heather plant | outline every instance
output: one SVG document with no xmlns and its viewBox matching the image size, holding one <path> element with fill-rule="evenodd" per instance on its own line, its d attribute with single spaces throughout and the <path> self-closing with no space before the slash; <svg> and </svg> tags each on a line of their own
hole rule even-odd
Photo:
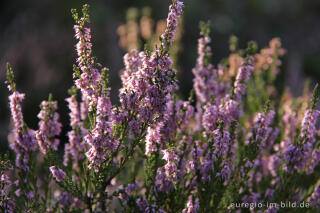
<svg viewBox="0 0 320 213">
<path fill-rule="evenodd" d="M 174 0 L 170 6 L 165 29 L 159 37 L 159 44 L 153 48 L 145 48 L 142 52 L 132 48 L 124 57 L 124 69 L 121 73 L 122 87 L 119 91 L 119 105 L 111 103 L 108 76 L 110 70 L 98 63 L 92 52 L 91 33 L 89 25 L 89 6 L 84 4 L 81 14 L 73 10 L 77 57 L 73 75 L 74 85 L 68 92 L 65 105 L 69 107 L 70 128 L 67 134 L 68 140 L 64 145 L 63 158 L 58 151 L 59 141 L 62 125 L 59 120 L 58 105 L 51 94 L 40 106 L 38 130 L 29 128 L 23 117 L 22 106 L 25 94 L 18 92 L 12 68 L 7 66 L 7 84 L 10 92 L 9 101 L 12 119 L 12 130 L 8 138 L 12 152 L 1 157 L 0 207 L 2 212 L 173 212 L 193 213 L 199 212 L 318 212 L 320 207 L 320 176 L 319 169 L 320 153 L 317 123 L 320 112 L 316 109 L 320 91 L 317 85 L 311 94 L 307 85 L 303 97 L 293 98 L 289 91 L 281 91 L 275 85 L 281 63 L 280 58 L 285 52 L 278 38 L 271 40 L 269 47 L 259 50 L 255 42 L 249 42 L 247 49 L 239 49 L 235 35 L 230 38 L 230 56 L 216 66 L 211 63 L 212 52 L 211 47 L 210 24 L 201 23 L 198 44 L 198 56 L 192 71 L 194 75 L 193 88 L 187 101 L 178 96 L 178 83 L 170 54 L 172 45 L 178 30 L 178 22 L 183 12 L 183 2 Z M 290 204 L 295 203 L 300 208 L 292 208 Z"/>
</svg>

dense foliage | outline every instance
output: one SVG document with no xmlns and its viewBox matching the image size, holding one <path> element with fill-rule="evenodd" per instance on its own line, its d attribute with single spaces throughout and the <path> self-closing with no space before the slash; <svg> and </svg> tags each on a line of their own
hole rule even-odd
<svg viewBox="0 0 320 213">
<path fill-rule="evenodd" d="M 315 88 L 313 93 L 309 93 L 308 84 L 303 97 L 293 98 L 288 91 L 280 93 L 274 85 L 281 66 L 280 56 L 285 53 L 278 38 L 271 40 L 270 46 L 259 51 L 254 42 L 249 42 L 247 50 L 238 49 L 235 36 L 230 39 L 231 55 L 217 66 L 211 65 L 210 30 L 209 24 L 200 23 L 201 32 L 198 42 L 198 56 L 195 67 L 192 71 L 194 75 L 194 87 L 188 100 L 180 100 L 178 92 L 177 72 L 170 57 L 170 50 L 177 32 L 179 19 L 183 11 L 183 3 L 177 0 L 170 4 L 166 27 L 157 46 L 140 51 L 132 48 L 124 57 L 125 70 L 121 73 L 122 87 L 119 92 L 120 105 L 111 104 L 108 77 L 109 70 L 98 63 L 92 53 L 91 32 L 89 26 L 89 7 L 84 5 L 81 17 L 76 10 L 72 10 L 78 58 L 74 67 L 74 86 L 69 91 L 70 96 L 66 99 L 70 112 L 70 130 L 67 134 L 69 141 L 65 144 L 63 162 L 58 154 L 59 138 L 62 126 L 57 112 L 58 104 L 51 95 L 40 106 L 38 130 L 34 130 L 28 127 L 24 120 L 21 105 L 26 95 L 17 91 L 11 66 L 7 67 L 7 84 L 10 92 L 9 101 L 12 118 L 12 133 L 8 136 L 11 149 L 15 152 L 15 163 L 11 162 L 10 156 L 3 156 L 1 162 L 0 208 L 4 212 L 179 212 L 185 213 L 251 211 L 255 212 L 304 211 L 316 212 L 320 205 L 319 163 L 320 159 L 319 135 L 317 129 L 319 89 Z"/>
</svg>

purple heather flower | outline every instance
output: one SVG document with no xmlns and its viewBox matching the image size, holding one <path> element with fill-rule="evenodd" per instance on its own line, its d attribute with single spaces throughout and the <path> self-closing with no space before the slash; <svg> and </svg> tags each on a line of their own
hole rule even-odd
<svg viewBox="0 0 320 213">
<path fill-rule="evenodd" d="M 220 104 L 220 99 L 224 97 L 227 93 L 227 89 L 229 88 L 229 84 L 225 82 L 218 82 L 218 70 L 214 68 L 212 64 L 208 63 L 208 61 L 212 55 L 210 45 L 211 39 L 208 35 L 204 36 L 202 31 L 201 36 L 198 40 L 198 55 L 196 67 L 192 71 L 195 77 L 193 80 L 193 85 L 197 99 L 197 110 L 201 115 L 201 104 L 210 102 L 213 97 L 215 104 Z"/>
<path fill-rule="evenodd" d="M 35 194 L 35 192 L 33 191 L 29 191 L 31 192 L 27 193 L 26 197 L 29 199 L 30 199 L 34 198 Z"/>
<path fill-rule="evenodd" d="M 79 127 L 81 125 L 80 122 L 80 114 L 79 105 L 76 99 L 76 97 L 77 96 L 73 95 L 71 97 L 64 99 L 68 102 L 68 106 L 70 111 L 69 115 L 70 117 L 70 123 L 71 127 Z"/>
<path fill-rule="evenodd" d="M 178 170 L 176 161 L 178 160 L 178 156 L 172 150 L 166 149 L 167 150 L 162 150 L 163 154 L 164 154 L 162 160 L 163 158 L 166 162 L 165 167 L 164 165 L 165 171 L 165 173 L 167 177 L 167 179 L 175 182 L 177 179 L 177 174 Z"/>
<path fill-rule="evenodd" d="M 163 154 L 163 158 L 161 158 L 168 162 L 169 161 L 174 161 L 178 159 L 178 157 L 172 150 L 166 149 L 167 150 L 162 150 Z"/>
<path fill-rule="evenodd" d="M 65 144 L 64 155 L 64 165 L 67 166 L 69 161 L 70 156 L 73 160 L 74 165 L 73 163 L 74 168 L 77 168 L 78 166 L 78 162 L 84 158 L 84 156 L 81 152 L 85 150 L 86 150 L 86 145 L 81 141 L 82 137 L 74 130 L 72 130 L 67 133 L 67 134 L 69 141 L 70 142 Z"/>
<path fill-rule="evenodd" d="M 277 172 L 279 167 L 281 163 L 281 159 L 276 155 L 274 155 L 276 154 L 272 155 L 269 157 L 268 164 L 268 168 L 272 176 L 276 177 L 278 174 Z"/>
<path fill-rule="evenodd" d="M 13 122 L 16 129 L 22 129 L 24 124 L 23 116 L 22 112 L 21 103 L 25 97 L 25 94 L 14 91 L 9 97 L 10 108 L 11 110 Z"/>
<path fill-rule="evenodd" d="M 105 159 L 108 153 L 115 150 L 118 144 L 118 140 L 113 138 L 113 132 L 112 128 L 106 118 L 111 114 L 111 110 L 112 106 L 110 100 L 108 96 L 103 96 L 98 98 L 97 109 L 97 113 L 96 124 L 93 130 L 83 138 L 90 147 L 86 155 L 90 162 L 89 168 L 94 167 L 97 172 L 98 167 Z"/>
<path fill-rule="evenodd" d="M 1 175 L 0 183 L 1 181 L 1 186 L 4 186 L 2 187 L 1 188 L 0 195 L 3 196 L 7 196 L 9 192 L 9 189 L 12 184 L 12 183 L 8 175 L 4 174 Z"/>
<path fill-rule="evenodd" d="M 99 97 L 97 104 L 97 115 L 99 116 L 103 116 L 105 119 L 105 117 L 110 115 L 112 107 L 111 100 L 110 102 L 109 94 L 106 95 L 101 97 Z M 100 120 L 98 119 L 97 119 L 98 121 L 97 122 Z M 101 118 L 103 117 L 98 117 Z"/>
<path fill-rule="evenodd" d="M 158 150 L 157 147 L 157 143 L 160 144 L 161 137 L 160 132 L 161 125 L 156 125 L 153 127 L 148 127 L 147 131 L 146 140 L 146 149 L 145 153 L 146 155 L 150 155 L 152 152 L 156 152 Z"/>
<path fill-rule="evenodd" d="M 316 187 L 315 188 L 312 194 L 308 200 L 309 200 L 311 206 L 313 206 L 317 208 L 318 209 L 320 209 L 320 185 L 319 185 Z"/>
<path fill-rule="evenodd" d="M 135 181 L 135 183 L 130 184 L 129 183 L 125 189 L 125 192 L 129 195 L 130 195 L 137 190 L 140 184 L 138 181 Z"/>
<path fill-rule="evenodd" d="M 205 129 L 207 133 L 211 133 L 215 130 L 217 126 L 217 122 L 220 118 L 224 123 L 225 128 L 229 127 L 232 121 L 237 120 L 241 114 L 242 113 L 239 108 L 239 103 L 236 101 L 232 99 L 227 95 L 224 98 L 222 103 L 218 105 L 212 104 L 208 104 L 204 106 L 204 110 L 202 118 L 202 124 Z"/>
<path fill-rule="evenodd" d="M 6 174 L 2 174 L 1 176 L 0 183 L 1 186 L 0 191 L 0 198 L 1 196 L 0 205 L 0 209 L 4 210 L 5 213 L 14 213 L 16 208 L 15 205 L 15 201 L 13 198 L 9 197 L 9 190 L 12 184 L 11 180 L 10 179 Z"/>
<path fill-rule="evenodd" d="M 65 100 L 68 102 L 68 106 L 70 110 L 69 117 L 70 115 L 70 124 L 72 128 L 72 130 L 67 133 L 70 142 L 65 144 L 64 157 L 64 165 L 67 166 L 70 156 L 73 160 L 73 167 L 77 169 L 79 160 L 82 160 L 84 156 L 83 157 L 82 151 L 86 150 L 86 144 L 84 144 L 82 139 L 87 133 L 83 127 L 82 128 L 83 125 L 81 121 L 81 115 L 78 102 L 77 103 L 76 97 L 77 96 L 73 95 Z"/>
<path fill-rule="evenodd" d="M 158 67 L 160 71 L 166 71 L 171 67 L 173 63 L 169 57 L 167 56 L 163 56 L 163 58 L 158 60 Z"/>
<path fill-rule="evenodd" d="M 197 169 L 199 169 L 198 166 L 199 160 L 200 162 L 200 157 L 201 157 L 204 150 L 200 147 L 196 146 L 197 147 L 191 147 L 190 156 L 191 154 L 191 158 L 189 161 L 188 159 L 187 170 L 190 173 L 196 174 Z M 195 141 L 195 144 L 200 144 L 200 142 L 199 141 Z"/>
<path fill-rule="evenodd" d="M 205 105 L 204 107 L 204 111 L 202 119 L 203 125 L 207 133 L 211 133 L 212 132 L 216 129 L 217 124 L 216 124 L 220 116 L 219 110 L 217 106 L 213 105 Z"/>
<path fill-rule="evenodd" d="M 201 179 L 203 183 L 205 183 L 211 181 L 211 177 L 210 172 L 214 169 L 214 165 L 213 165 L 215 158 L 210 151 L 204 157 L 202 161 L 201 160 L 201 165 L 199 165 L 199 169 L 201 173 Z"/>
<path fill-rule="evenodd" d="M 242 113 L 239 108 L 239 103 L 236 101 L 227 97 L 224 104 L 222 104 L 219 106 L 219 110 L 221 111 L 223 115 L 222 118 L 225 123 L 225 126 L 229 126 L 231 122 L 238 119 Z"/>
<path fill-rule="evenodd" d="M 193 197 L 191 194 L 188 198 L 187 205 L 186 203 L 186 208 L 182 210 L 182 213 L 196 213 L 198 212 L 200 207 L 200 203 L 198 198 L 193 201 Z"/>
<path fill-rule="evenodd" d="M 139 128 L 139 122 L 137 120 L 133 119 L 129 121 L 129 129 L 131 130 L 130 135 L 133 135 L 138 134 L 140 129 Z"/>
<path fill-rule="evenodd" d="M 92 46 L 91 41 L 91 32 L 90 28 L 87 28 L 77 25 L 74 26 L 75 34 L 75 38 L 79 40 L 79 41 L 76 46 L 77 52 L 77 53 L 79 57 L 77 61 L 82 65 L 84 65 L 86 62 L 87 56 L 88 58 L 91 54 L 91 50 Z"/>
<path fill-rule="evenodd" d="M 227 163 L 225 163 L 220 173 L 217 174 L 217 176 L 219 176 L 226 181 L 227 184 L 230 181 L 231 177 L 231 172 L 232 172 L 229 164 Z"/>
<path fill-rule="evenodd" d="M 239 69 L 234 85 L 234 99 L 238 101 L 240 101 L 243 94 L 244 95 L 245 93 L 246 86 L 245 84 L 249 79 L 249 77 L 254 67 L 253 66 L 253 57 L 249 57 L 244 61 Z"/>
<path fill-rule="evenodd" d="M 138 198 L 136 201 L 136 203 L 138 206 L 141 212 L 146 213 L 164 213 L 166 212 L 161 209 L 160 210 L 156 204 L 150 205 L 148 201 L 146 199 Z"/>
<path fill-rule="evenodd" d="M 167 26 L 165 31 L 161 36 L 162 40 L 162 44 L 161 45 L 165 48 L 173 42 L 177 28 L 178 24 L 178 19 L 182 14 L 183 6 L 183 2 L 182 2 L 178 0 L 171 5 L 170 5 L 169 9 L 169 13 L 167 19 Z"/>
<path fill-rule="evenodd" d="M 191 157 L 188 161 L 187 166 L 187 171 L 192 173 L 196 175 L 198 170 L 200 173 L 201 177 L 200 177 L 203 183 L 209 182 L 211 180 L 211 176 L 210 173 L 214 168 L 213 164 L 215 160 L 215 155 L 213 155 L 211 151 L 206 152 L 204 156 L 205 150 L 209 149 L 208 148 L 206 143 L 205 143 L 201 145 L 199 141 L 195 141 L 196 146 L 191 148 L 191 149 L 190 153 Z"/>
<path fill-rule="evenodd" d="M 205 65 L 204 63 L 204 59 L 205 55 L 210 56 L 211 54 L 210 49 L 208 49 L 208 43 L 204 43 L 206 39 L 202 38 L 201 37 L 198 41 L 198 55 L 197 64 L 195 68 L 194 67 L 192 71 L 195 77 L 193 80 L 193 85 L 197 99 L 200 103 L 206 103 L 210 102 L 211 97 L 213 96 L 217 99 L 218 92 L 218 88 L 217 87 L 218 83 L 216 82 L 217 74 L 217 70 L 215 69 L 214 68 L 212 64 Z"/>
<path fill-rule="evenodd" d="M 231 142 L 230 133 L 226 130 L 225 129 L 222 133 L 219 127 L 218 129 L 214 130 L 213 133 L 214 138 L 215 154 L 218 157 L 223 157 L 223 158 L 227 157 L 232 145 Z"/>
<path fill-rule="evenodd" d="M 255 138 L 253 138 L 255 142 L 259 144 L 260 149 L 264 149 L 268 144 L 267 143 L 269 138 L 272 134 L 273 133 L 273 129 L 271 126 L 271 125 L 273 122 L 275 116 L 275 112 L 272 110 L 271 110 L 267 113 L 259 113 L 255 116 L 254 123 L 253 131 Z"/>
<path fill-rule="evenodd" d="M 298 147 L 292 144 L 291 144 L 283 151 L 284 158 L 288 163 L 283 166 L 285 166 L 284 168 L 287 172 L 291 172 L 294 166 L 294 168 L 296 168 L 301 171 L 302 170 L 304 166 L 304 162 L 303 159 L 304 157 L 303 152 L 300 147 Z"/>
<path fill-rule="evenodd" d="M 287 138 L 291 138 L 289 139 L 294 140 L 296 136 L 296 129 L 298 124 L 298 120 L 296 116 L 296 113 L 285 113 L 282 118 L 283 121 L 285 126 L 284 129 L 284 137 Z"/>
<path fill-rule="evenodd" d="M 273 130 L 270 136 L 269 135 L 268 144 L 267 142 L 266 146 L 267 144 L 266 149 L 269 150 L 273 147 L 276 140 L 280 134 L 280 132 L 279 128 L 273 128 Z"/>
<path fill-rule="evenodd" d="M 120 89 L 120 93 L 119 95 L 121 104 L 120 113 L 128 112 L 136 116 L 137 121 L 143 121 L 151 124 L 155 122 L 154 118 L 163 114 L 166 110 L 166 104 L 169 100 L 167 96 L 173 91 L 177 89 L 176 79 L 174 78 L 176 70 L 171 69 L 172 61 L 166 54 L 165 49 L 169 48 L 169 46 L 174 36 L 176 30 L 177 20 L 182 11 L 182 3 L 178 1 L 170 5 L 170 10 L 167 22 L 167 27 L 164 34 L 162 36 L 162 46 L 155 51 L 147 55 L 144 51 L 139 53 L 135 50 L 133 50 L 124 56 L 125 69 L 121 77 L 123 88 Z M 142 125 L 137 123 L 134 125 L 135 131 Z"/>
<path fill-rule="evenodd" d="M 87 97 L 83 95 L 82 96 L 82 100 L 80 104 L 80 114 L 81 120 L 84 120 L 82 121 L 86 120 L 87 116 L 88 116 L 89 106 L 89 102 Z"/>
<path fill-rule="evenodd" d="M 144 121 L 148 123 L 152 123 L 153 121 L 154 115 L 159 115 L 165 111 L 166 107 L 166 103 L 168 100 L 166 96 L 173 89 L 172 84 L 173 84 L 172 79 L 173 72 L 166 70 L 167 71 L 157 72 L 156 70 L 157 60 L 156 62 L 155 52 L 149 59 L 143 51 L 139 55 L 141 62 L 139 65 L 138 69 L 132 72 L 132 70 L 125 70 L 123 75 L 127 75 L 127 77 L 122 77 L 123 83 L 123 88 L 120 89 L 120 96 L 121 107 L 120 112 L 127 112 L 136 113 L 138 121 Z"/>
<path fill-rule="evenodd" d="M 187 167 L 186 169 L 187 159 L 184 157 L 180 157 L 183 155 L 183 151 L 182 150 L 179 154 L 180 159 L 180 163 L 178 165 L 178 170 L 177 174 L 178 178 L 177 182 L 179 182 L 183 183 L 184 179 L 184 177 L 186 173 Z"/>
<path fill-rule="evenodd" d="M 268 198 L 269 201 L 272 201 L 274 197 L 274 194 L 275 190 L 273 189 L 268 188 L 265 193 L 265 197 Z"/>
<path fill-rule="evenodd" d="M 75 84 L 81 92 L 83 97 L 87 99 L 89 107 L 89 111 L 92 111 L 97 104 L 99 96 L 103 88 L 104 87 L 102 83 L 101 74 L 98 68 L 102 68 L 100 64 L 96 63 L 94 57 L 92 56 L 91 32 L 90 28 L 87 28 L 82 25 L 75 25 L 74 28 L 75 32 L 75 36 L 78 41 L 76 47 L 78 56 L 79 56 L 77 60 L 79 69 L 80 68 L 81 72 L 80 76 L 73 75 L 79 79 L 75 79 Z"/>
<path fill-rule="evenodd" d="M 124 61 L 125 68 L 121 75 L 121 79 L 123 83 L 129 82 L 128 81 L 132 73 L 136 72 L 141 65 L 142 64 L 142 60 L 140 58 L 137 50 L 136 49 L 132 49 L 130 52 L 125 54 L 123 59 Z"/>
<path fill-rule="evenodd" d="M 203 32 L 200 32 L 201 36 L 198 40 L 198 46 L 197 53 L 198 51 L 197 65 L 200 67 L 204 67 L 205 65 L 205 57 L 207 56 L 211 56 L 211 47 L 209 46 L 211 42 L 211 38 L 207 35 L 208 36 L 203 36 Z"/>
<path fill-rule="evenodd" d="M 155 186 L 156 184 L 156 189 L 160 191 L 171 191 L 173 188 L 173 184 L 171 178 L 169 181 L 167 176 L 165 170 L 162 166 L 161 168 L 158 168 L 156 177 L 156 181 Z"/>
<path fill-rule="evenodd" d="M 16 153 L 16 166 L 22 169 L 26 170 L 28 169 L 29 153 L 31 150 L 35 150 L 36 146 L 36 143 L 35 134 L 34 130 L 30 129 L 24 127 L 24 123 L 21 105 L 22 100 L 24 99 L 25 95 L 20 93 L 16 91 L 14 91 L 9 97 L 9 103 L 12 116 L 13 120 L 14 127 L 13 131 L 14 135 L 14 141 L 11 141 L 10 146 Z"/>
<path fill-rule="evenodd" d="M 147 200 L 146 199 L 138 198 L 136 201 L 137 204 L 140 210 L 141 211 L 145 213 L 147 213 L 146 209 L 149 207 L 149 204 Z"/>
<path fill-rule="evenodd" d="M 184 101 L 179 101 L 175 102 L 171 100 L 169 100 L 166 105 L 166 111 L 161 120 L 147 129 L 146 142 L 146 155 L 150 155 L 153 152 L 157 151 L 157 145 L 161 149 L 165 148 L 166 144 L 171 138 L 174 131 L 179 131 L 188 125 L 189 119 L 193 116 L 194 108 L 190 105 L 188 101 L 182 102 Z"/>
<path fill-rule="evenodd" d="M 83 96 L 86 96 L 88 100 L 89 106 L 89 110 L 92 111 L 94 106 L 97 104 L 97 100 L 99 96 L 99 91 L 101 87 L 100 83 L 101 79 L 101 76 L 99 72 L 96 68 L 92 68 L 90 71 L 84 72 L 81 75 L 79 79 L 75 80 L 75 83 L 77 87 L 81 90 Z"/>
<path fill-rule="evenodd" d="M 245 203 L 257 203 L 259 202 L 259 198 L 262 196 L 258 193 L 252 192 L 248 195 L 244 195 L 242 199 L 242 202 Z"/>
<path fill-rule="evenodd" d="M 314 170 L 315 167 L 319 164 L 320 160 L 320 150 L 319 148 L 317 149 L 312 151 L 311 159 L 308 161 L 310 161 L 307 166 L 306 171 L 307 174 L 312 174 Z"/>
<path fill-rule="evenodd" d="M 226 88 L 229 86 L 226 83 L 217 81 L 218 75 L 217 71 L 212 64 L 206 63 L 210 58 L 211 54 L 211 49 L 209 45 L 211 41 L 210 36 L 201 36 L 198 40 L 198 55 L 196 67 L 192 71 L 195 77 L 193 80 L 193 85 L 197 99 L 196 107 L 197 109 L 196 118 L 199 122 L 195 129 L 201 129 L 201 119 L 203 119 L 203 113 L 202 105 L 205 103 L 214 102 L 217 106 L 221 101 L 221 100 L 226 94 Z M 210 99 L 214 98 L 214 100 Z"/>
<path fill-rule="evenodd" d="M 56 181 L 60 182 L 64 180 L 66 176 L 66 175 L 63 171 L 59 169 L 55 166 L 52 166 L 49 168 L 53 176 L 56 180 Z"/>
<path fill-rule="evenodd" d="M 301 133 L 301 137 L 304 141 L 304 143 L 308 143 L 313 144 L 316 140 L 316 138 L 315 137 L 317 132 L 316 125 L 317 120 L 320 114 L 320 111 L 308 109 L 305 113 L 305 115 L 302 122 Z"/>
<path fill-rule="evenodd" d="M 74 203 L 74 199 L 71 194 L 70 194 L 67 192 L 62 192 L 61 197 L 60 195 L 59 205 L 63 208 L 67 207 Z"/>
<path fill-rule="evenodd" d="M 313 151 L 313 146 L 316 140 L 316 136 L 317 132 L 316 127 L 316 123 L 319 115 L 319 111 L 308 109 L 305 113 L 301 126 L 301 135 L 302 143 L 301 147 L 297 147 L 291 144 L 284 151 L 284 155 L 286 160 L 290 162 L 291 167 L 288 165 L 285 167 L 289 169 L 293 166 L 301 173 L 305 168 L 307 174 L 311 173 L 320 160 L 319 159 L 319 155 L 320 155 L 318 151 Z"/>
<path fill-rule="evenodd" d="M 47 154 L 48 149 L 53 148 L 51 149 L 57 150 L 60 141 L 56 138 L 55 137 L 60 135 L 62 124 L 58 121 L 59 119 L 59 115 L 56 111 L 58 107 L 57 106 L 57 102 L 53 101 L 43 101 L 41 104 L 41 110 L 38 115 L 38 117 L 40 120 L 38 125 L 39 129 L 36 133 L 36 138 L 38 142 L 39 146 L 40 149 L 43 154 Z"/>
<path fill-rule="evenodd" d="M 15 192 L 15 195 L 18 197 L 22 196 L 21 195 L 21 189 L 17 189 Z"/>
<path fill-rule="evenodd" d="M 17 197 L 20 197 L 21 195 L 21 189 L 17 189 L 14 193 Z"/>
</svg>

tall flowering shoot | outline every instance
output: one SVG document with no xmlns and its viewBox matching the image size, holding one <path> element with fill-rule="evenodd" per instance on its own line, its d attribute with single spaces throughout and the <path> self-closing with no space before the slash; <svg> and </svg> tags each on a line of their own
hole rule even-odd
<svg viewBox="0 0 320 213">
<path fill-rule="evenodd" d="M 24 121 L 21 104 L 25 97 L 25 94 L 16 91 L 16 84 L 15 86 L 13 71 L 9 64 L 7 64 L 7 82 L 8 88 L 11 93 L 9 97 L 9 102 L 13 123 L 13 133 L 14 137 L 10 144 L 11 149 L 13 149 L 16 153 L 16 166 L 22 169 L 27 170 L 29 169 L 29 164 L 30 152 L 36 148 L 35 131 L 27 127 Z"/>
<path fill-rule="evenodd" d="M 50 148 L 57 150 L 60 141 L 54 136 L 59 136 L 61 131 L 62 124 L 58 121 L 60 115 L 56 112 L 58 107 L 56 101 L 52 101 L 52 95 L 50 95 L 48 101 L 43 101 L 41 104 L 41 110 L 39 114 L 38 113 L 38 117 L 40 120 L 39 125 L 39 129 L 36 133 L 36 137 L 40 149 L 43 154 L 46 154 Z"/>
<path fill-rule="evenodd" d="M 85 5 L 82 10 L 83 15 L 80 19 L 76 10 L 72 10 L 73 17 L 76 23 L 74 27 L 75 33 L 75 37 L 78 41 L 76 48 L 78 56 L 77 62 L 78 66 L 74 68 L 75 85 L 81 92 L 82 97 L 88 100 L 88 108 L 90 123 L 90 128 L 88 134 L 84 136 L 84 140 L 90 147 L 86 154 L 86 155 L 90 162 L 89 167 L 95 167 L 96 171 L 98 171 L 100 165 L 106 158 L 106 152 L 114 150 L 117 143 L 117 141 L 112 138 L 113 132 L 108 120 L 111 113 L 112 106 L 110 101 L 108 83 L 108 69 L 101 66 L 92 55 L 91 30 L 86 25 L 89 21 L 89 13 L 88 15 L 89 6 Z M 72 135 L 70 135 L 70 139 L 74 139 Z"/>
</svg>

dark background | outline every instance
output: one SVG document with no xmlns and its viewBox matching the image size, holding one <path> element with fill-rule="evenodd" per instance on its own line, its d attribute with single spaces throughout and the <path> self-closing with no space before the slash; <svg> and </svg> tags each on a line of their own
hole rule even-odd
<svg viewBox="0 0 320 213">
<path fill-rule="evenodd" d="M 6 70 L 5 66 L 6 62 L 10 62 L 15 72 L 18 90 L 27 94 L 23 105 L 24 117 L 29 126 L 36 129 L 38 120 L 36 116 L 39 110 L 39 105 L 42 100 L 47 99 L 49 91 L 59 102 L 61 118 L 64 125 L 68 126 L 68 110 L 64 100 L 68 95 L 66 90 L 72 86 L 72 66 L 75 62 L 76 57 L 74 47 L 76 42 L 73 37 L 73 20 L 69 9 L 74 8 L 78 9 L 85 3 L 91 4 L 91 22 L 94 53 L 102 64 L 111 69 L 112 101 L 117 103 L 117 93 L 120 86 L 119 70 L 123 68 L 122 57 L 124 52 L 118 45 L 117 27 L 126 20 L 125 15 L 128 8 L 133 7 L 140 9 L 146 6 L 151 7 L 153 20 L 165 19 L 168 11 L 169 0 L 99 0 L 92 1 L 74 0 L 2 0 L 0 4 L 0 143 L 1 154 L 5 150 L 9 128 L 8 92 L 4 83 Z M 239 37 L 240 47 L 244 47 L 249 40 L 256 40 L 260 48 L 266 46 L 273 37 L 280 37 L 284 48 L 288 51 L 283 59 L 282 72 L 283 83 L 296 95 L 301 94 L 304 80 L 309 77 L 314 83 L 320 80 L 320 0 L 185 0 L 184 25 L 184 31 L 182 39 L 182 46 L 178 59 L 182 94 L 187 95 L 192 86 L 192 76 L 191 69 L 195 65 L 197 40 L 199 32 L 198 27 L 199 21 L 211 20 L 212 28 L 213 63 L 217 63 L 229 54 L 228 45 L 229 36 L 233 34 Z M 64 127 L 63 133 L 68 132 L 68 127 Z"/>
</svg>

